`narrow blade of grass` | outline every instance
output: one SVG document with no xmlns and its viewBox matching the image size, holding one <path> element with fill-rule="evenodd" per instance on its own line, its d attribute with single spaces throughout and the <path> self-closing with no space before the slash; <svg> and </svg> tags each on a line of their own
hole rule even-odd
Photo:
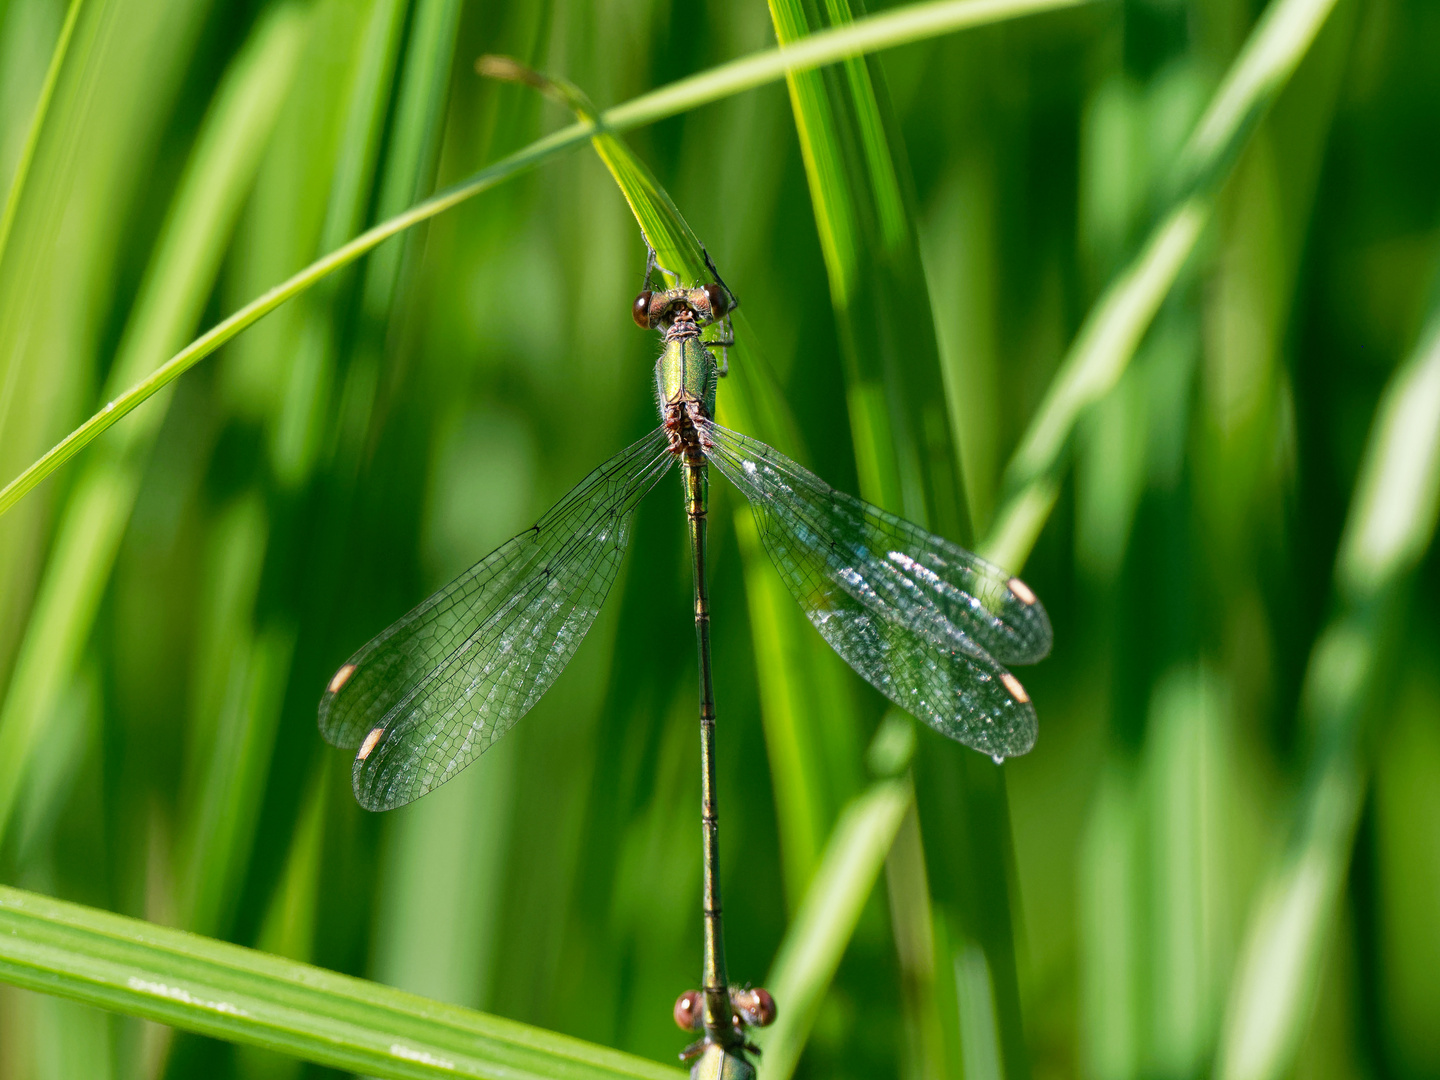
<svg viewBox="0 0 1440 1080">
<path fill-rule="evenodd" d="M 1008 468 L 1003 484 L 1005 495 L 980 552 L 1000 563 L 1017 569 L 1027 558 L 1053 504 L 1071 435 L 1080 414 L 1114 387 L 1190 255 L 1213 211 L 1216 194 L 1255 126 L 1287 82 L 1336 4 L 1334 0 L 1274 0 L 1247 40 L 1189 139 L 1171 185 L 1174 199 L 1134 259 L 1113 280 L 1089 312 Z"/>
<path fill-rule="evenodd" d="M 903 157 L 892 152 L 886 131 L 894 126 L 864 58 L 851 58 L 837 72 L 791 71 L 787 80 L 841 341 L 852 432 L 863 497 L 937 530 L 954 534 L 962 529 L 961 499 L 953 480 L 958 474 L 945 411 L 937 342 L 914 231 L 902 191 Z M 810 29 L 799 0 L 772 0 L 770 7 L 777 39 L 787 48 Z M 828 6 L 835 30 L 852 25 L 848 5 L 834 0 Z"/>
<path fill-rule="evenodd" d="M 161 235 L 110 380 L 115 392 L 139 377 L 193 328 L 214 284 L 237 215 L 251 185 L 294 68 L 306 23 L 294 9 L 281 8 L 262 25 L 220 86 Z M 7 827 L 33 746 L 42 737 L 58 696 L 68 684 L 86 642 L 138 490 L 140 475 L 165 411 L 157 408 L 128 430 L 124 438 L 93 458 L 62 512 L 59 537 L 45 572 L 0 716 L 0 835 Z"/>
<path fill-rule="evenodd" d="M 85 0 L 71 0 L 51 57 L 30 124 L 0 216 L 0 263 L 4 260 L 5 252 L 38 143 L 47 118 L 51 101 Z"/>
<path fill-rule="evenodd" d="M 956 539 L 969 540 L 961 468 L 946 407 L 946 390 L 925 274 L 905 192 L 913 187 L 902 146 L 891 144 L 889 133 L 896 128 L 879 74 L 864 58 L 854 58 L 835 71 L 792 72 L 787 78 L 840 339 L 850 425 L 863 497 Z M 985 1009 L 968 1012 L 992 1023 L 982 1038 L 998 1047 L 1012 1080 L 1028 1075 L 1012 929 L 1007 867 L 1012 860 L 1003 785 L 965 783 L 973 764 L 946 754 L 943 768 L 917 772 L 918 823 L 909 837 L 919 849 L 922 823 L 931 838 L 929 857 L 948 865 L 927 877 L 923 860 L 898 857 L 887 863 L 891 895 L 910 896 L 937 883 L 983 880 L 993 883 L 989 890 L 947 891 L 937 897 L 939 910 L 958 924 L 957 945 L 983 951 Z M 929 896 L 924 897 L 922 913 L 904 909 L 908 930 L 891 920 L 906 986 L 907 1025 L 917 1033 L 955 1025 L 955 1013 L 938 1011 L 932 972 L 954 970 L 953 957 L 919 956 L 915 949 L 915 920 L 929 921 Z M 961 843 L 930 785 L 963 791 L 967 819 L 977 828 L 997 830 L 986 842 Z M 770 0 L 776 37 L 786 45 L 813 27 L 800 0 Z M 916 1048 L 939 1055 L 916 1065 L 923 1075 L 938 1075 L 960 1067 L 944 1059 L 944 1046 L 958 1041 L 954 1032 L 949 1038 L 917 1039 Z M 834 28 L 853 25 L 847 0 L 828 0 L 823 9 Z M 956 987 L 965 998 L 970 983 Z"/>
<path fill-rule="evenodd" d="M 846 807 L 834 829 L 802 903 L 771 968 L 765 984 L 780 1006 L 774 1026 L 751 1033 L 764 1051 L 758 1074 L 765 1080 L 785 1080 L 793 1074 L 822 1001 L 850 941 L 862 909 L 873 888 L 903 820 L 913 806 L 913 791 L 908 778 L 878 781 Z"/>
<path fill-rule="evenodd" d="M 325 1066 L 386 1078 L 458 1076 L 582 1080 L 625 1077 L 676 1080 L 679 1070 L 518 1023 L 434 1002 L 389 988 L 237 946 L 0 886 L 0 980 L 223 1039 L 287 1053 Z"/>
<path fill-rule="evenodd" d="M 460 183 L 375 226 L 273 287 L 190 343 L 148 377 L 112 399 L 103 408 L 0 490 L 1 515 L 97 436 L 257 320 L 395 236 L 592 137 L 598 125 L 577 123 L 543 138 L 493 164 Z M 919 40 L 963 28 L 1082 3 L 1090 0 L 945 0 L 935 3 L 913 5 L 814 36 L 787 49 L 766 50 L 669 85 L 602 113 L 597 123 L 613 131 L 628 130 L 778 80 L 788 71 L 816 67 L 846 57 Z"/>
<path fill-rule="evenodd" d="M 1376 414 L 1336 563 L 1335 576 L 1341 607 L 1319 636 L 1311 652 L 1302 702 L 1302 722 L 1312 741 L 1305 784 L 1286 850 L 1270 870 L 1249 926 L 1230 994 L 1216 1071 L 1221 1080 L 1267 1080 L 1288 1074 L 1308 1022 L 1348 865 L 1368 772 L 1365 729 L 1389 696 L 1382 681 L 1387 655 L 1402 627 L 1410 575 L 1433 541 L 1440 498 L 1440 308 L 1436 306 L 1414 354 L 1390 379 Z"/>
</svg>

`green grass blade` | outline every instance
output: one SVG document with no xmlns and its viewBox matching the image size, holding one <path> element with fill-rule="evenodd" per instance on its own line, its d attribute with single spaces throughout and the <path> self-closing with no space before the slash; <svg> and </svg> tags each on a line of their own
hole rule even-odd
<svg viewBox="0 0 1440 1080">
<path fill-rule="evenodd" d="M 775 1025 L 751 1034 L 764 1051 L 758 1074 L 764 1080 L 785 1080 L 793 1074 L 824 997 L 904 819 L 913 807 L 913 792 L 908 778 L 877 781 L 848 805 L 837 822 L 802 903 L 767 976 L 766 985 L 780 1005 Z"/>
<path fill-rule="evenodd" d="M 735 528 L 745 568 L 746 597 L 761 698 L 761 713 L 775 798 L 785 892 L 790 910 L 797 910 L 821 858 L 832 813 L 817 736 L 815 710 L 817 688 L 826 673 L 817 661 L 811 628 L 801 616 L 792 598 L 770 566 L 757 529 L 748 511 L 736 505 Z M 855 724 L 848 712 L 838 708 L 829 721 L 835 730 Z"/>
<path fill-rule="evenodd" d="M 391 238 L 592 137 L 594 125 L 574 124 L 539 140 L 484 169 L 464 181 L 367 230 L 259 296 L 186 346 L 148 377 L 112 399 L 109 403 L 0 490 L 0 516 L 97 436 L 250 325 L 336 271 L 347 266 Z M 914 5 L 821 34 L 783 50 L 767 50 L 664 87 L 602 113 L 599 122 L 613 131 L 625 131 L 779 79 L 788 71 L 811 68 L 868 51 L 892 47 L 963 28 L 1089 2 L 1082 0 L 947 0 L 935 3 Z"/>
<path fill-rule="evenodd" d="M 1392 377 L 1382 399 L 1337 558 L 1336 575 L 1339 593 L 1352 605 L 1363 605 L 1415 568 L 1433 540 L 1440 501 L 1440 357 L 1440 308 L 1438 304 L 1414 354 Z"/>
<path fill-rule="evenodd" d="M 924 269 L 904 192 L 913 187 L 900 143 L 892 150 L 888 132 L 896 129 L 878 72 L 863 58 L 848 60 L 839 72 L 795 71 L 787 79 L 844 359 L 843 372 L 861 495 L 955 539 L 969 539 L 961 467 L 946 406 L 946 388 Z M 917 773 L 918 817 L 930 839 L 929 857 L 946 866 L 928 878 L 922 860 L 897 857 L 886 865 L 891 895 L 910 896 L 941 882 L 937 909 L 958 924 L 957 947 L 981 950 L 985 1007 L 966 1014 L 986 1018 L 991 1028 L 972 1037 L 999 1047 L 1012 1080 L 1028 1075 L 1006 867 L 1013 859 L 1001 785 L 966 783 L 957 772 L 926 769 Z M 956 1014 L 938 1009 L 933 971 L 954 971 L 957 958 L 917 955 L 916 937 L 932 942 L 928 896 L 921 911 L 901 910 L 906 926 L 891 920 L 908 992 L 903 999 L 916 1048 L 935 1055 L 915 1065 L 922 1074 L 937 1075 L 960 1067 L 945 1060 L 946 1038 L 921 1035 L 953 1026 Z M 943 797 L 930 786 L 963 792 L 969 820 L 997 833 L 984 843 L 960 843 L 953 820 L 939 808 Z M 800 0 L 770 0 L 776 38 L 787 44 L 811 27 Z M 837 28 L 851 23 L 846 0 L 827 0 L 823 10 Z M 991 881 L 988 891 L 944 890 L 946 882 Z M 968 982 L 956 987 L 964 1002 L 975 996 Z M 946 764 L 966 771 L 972 767 L 946 754 Z M 920 824 L 911 837 L 919 848 Z"/>
<path fill-rule="evenodd" d="M 546 138 L 484 170 L 466 182 L 366 231 L 261 295 L 190 343 L 144 380 L 131 386 L 59 443 L 0 492 L 0 514 L 7 511 L 39 483 L 116 422 L 258 320 L 338 270 L 348 266 L 386 240 L 458 204 L 522 170 L 551 157 L 557 150 L 578 144 L 589 135 L 578 124 Z"/>
<path fill-rule="evenodd" d="M 949 1073 L 944 1063 L 953 1059 L 953 1047 L 959 1033 L 949 1018 L 959 1013 L 943 1008 L 937 984 L 937 958 L 948 955 L 950 950 L 937 947 L 935 931 L 936 914 L 925 864 L 925 852 L 917 812 L 912 808 L 904 817 L 886 860 L 886 878 L 891 926 L 900 973 L 905 1044 L 902 1076 L 943 1076 Z M 913 743 L 915 734 L 911 718 L 891 712 Z"/>
<path fill-rule="evenodd" d="M 116 391 L 140 377 L 192 330 L 213 286 L 239 210 L 248 192 L 294 69 L 306 23 L 294 9 L 281 8 L 260 27 L 248 49 L 243 50 L 222 82 L 172 206 L 119 351 L 109 384 Z M 33 747 L 42 738 L 59 695 L 69 683 L 86 642 L 137 493 L 148 450 L 164 416 L 163 407 L 147 414 L 92 459 L 64 507 L 53 555 L 47 565 L 0 717 L 0 836 L 7 827 Z"/>
<path fill-rule="evenodd" d="M 511 1021 L 422 999 L 401 991 L 214 940 L 0 886 L 0 979 L 9 983 L 223 1039 L 287 1053 L 326 1066 L 378 1077 L 405 1078 L 454 1076 L 584 1080 L 625 1077 L 672 1080 L 682 1075 L 675 1069 Z"/>
<path fill-rule="evenodd" d="M 1080 6 L 1092 0 L 939 0 L 929 3 L 913 4 L 822 31 L 777 49 L 762 51 L 676 82 L 603 112 L 606 125 L 619 132 L 778 80 L 791 72 L 815 69 L 837 61 L 954 32 L 1040 12 Z"/>
<path fill-rule="evenodd" d="M 392 84 L 406 8 L 404 0 L 383 0 L 373 5 L 360 46 L 360 54 L 350 94 L 321 242 L 323 248 L 330 249 L 340 245 L 363 225 L 390 96 L 386 91 Z"/>
<path fill-rule="evenodd" d="M 949 436 L 937 342 L 917 244 L 902 190 L 901 170 L 886 136 L 891 126 L 864 58 L 851 58 L 842 66 L 842 79 L 829 80 L 825 71 L 790 72 L 787 80 L 845 359 L 846 390 L 863 497 L 951 535 L 964 531 L 954 449 Z M 810 28 L 799 0 L 772 0 L 770 7 L 777 39 L 787 48 Z M 855 25 L 843 0 L 827 4 L 836 30 Z"/>
<path fill-rule="evenodd" d="M 439 150 L 444 105 L 450 76 L 460 6 L 457 0 L 423 0 L 416 7 L 396 103 L 396 111 L 387 154 L 387 166 L 381 179 L 376 214 L 382 218 L 395 215 L 419 198 L 422 188 L 429 188 Z M 387 315 L 397 286 L 403 245 L 397 243 L 380 247 L 367 270 L 365 305 L 371 316 Z"/>
<path fill-rule="evenodd" d="M 1069 440 L 1080 414 L 1114 387 L 1192 251 L 1212 213 L 1216 194 L 1256 125 L 1291 76 L 1336 4 L 1334 0 L 1275 0 L 1250 35 L 1201 118 L 1183 153 L 1171 188 L 1176 200 L 1154 227 L 1138 255 L 1112 281 L 1087 316 L 1007 470 L 1002 504 L 981 551 L 989 557 L 1014 569 L 1023 564 L 1053 506 Z"/>
<path fill-rule="evenodd" d="M 324 42 L 314 41 L 286 114 L 283 138 L 267 161 L 248 211 L 251 219 L 245 257 L 227 281 L 232 296 L 245 297 L 364 229 L 376 185 L 377 163 L 395 90 L 397 67 L 408 5 L 401 0 L 378 0 L 361 23 L 337 33 L 328 23 L 316 27 Z M 337 301 L 344 291 L 343 275 L 330 278 L 296 305 L 236 343 L 230 363 L 232 403 L 249 414 L 265 416 L 272 470 L 281 487 L 297 489 L 310 477 L 325 442 L 334 390 Z M 318 153 L 312 142 L 328 123 L 336 132 L 335 145 Z M 330 65 L 349 70 L 348 80 L 334 80 Z"/>
<path fill-rule="evenodd" d="M 1313 742 L 1304 791 L 1293 822 L 1290 845 L 1269 872 L 1249 926 L 1231 990 L 1216 1071 L 1220 1080 L 1268 1080 L 1288 1074 L 1313 1009 L 1325 952 L 1344 885 L 1367 779 L 1366 726 L 1389 700 L 1383 680 L 1386 655 L 1402 627 L 1411 574 L 1433 541 L 1440 498 L 1440 307 L 1436 305 L 1415 352 L 1390 379 L 1376 413 L 1334 571 L 1341 605 L 1312 647 L 1302 702 L 1302 721 Z"/>
<path fill-rule="evenodd" d="M 287 627 L 268 627 L 257 633 L 245 633 L 226 672 L 229 678 L 219 714 L 201 718 L 216 727 L 196 798 L 188 807 L 180 873 L 179 909 L 184 925 L 200 933 L 225 933 L 233 920 L 235 904 L 251 854 L 295 642 L 295 631 Z"/>
<path fill-rule="evenodd" d="M 502 755 L 493 755 L 435 796 L 388 818 L 379 912 L 369 973 L 385 982 L 449 1002 L 473 1006 L 481 1005 L 488 974 L 487 955 L 498 913 L 486 888 L 503 870 L 501 841 L 508 823 L 510 760 Z M 453 0 L 424 0 L 416 6 L 395 93 L 394 116 L 378 178 L 376 217 L 386 217 L 432 191 L 444 124 L 460 6 Z M 416 297 L 414 266 L 425 234 L 419 230 L 380 248 L 365 267 L 359 307 L 347 338 L 356 344 L 346 376 L 352 385 L 376 386 L 397 326 Z"/>
<path fill-rule="evenodd" d="M 990 559 L 1014 569 L 1024 564 L 1058 497 L 1058 474 L 1077 421 L 1085 409 L 1106 395 L 1115 386 L 1201 235 L 1214 207 L 1210 199 L 1195 197 L 1172 209 L 1151 234 L 1141 252 L 1114 280 L 1089 313 L 1009 464 L 1004 485 L 1012 493 L 1003 502 L 981 550 Z"/>
<path fill-rule="evenodd" d="M 8 242 L 39 140 L 69 47 L 85 0 L 71 0 L 49 64 L 3 208 L 0 212 L 0 262 L 3 262 Z"/>
</svg>

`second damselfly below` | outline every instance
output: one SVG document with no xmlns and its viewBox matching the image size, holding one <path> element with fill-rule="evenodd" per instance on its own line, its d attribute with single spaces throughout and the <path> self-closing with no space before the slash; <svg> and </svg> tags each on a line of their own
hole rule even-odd
<svg viewBox="0 0 1440 1080">
<path fill-rule="evenodd" d="M 781 577 L 814 626 L 843 659 L 889 699 L 938 731 L 999 760 L 1028 751 L 1037 737 L 1035 709 L 1021 683 L 1003 666 L 1036 662 L 1048 653 L 1053 635 L 1044 609 L 1027 585 L 965 549 L 831 486 L 769 446 L 715 423 L 715 396 L 730 339 L 728 317 L 738 303 L 706 256 L 713 280 L 699 287 L 651 288 L 656 259 L 652 250 L 632 318 L 664 337 L 655 375 L 661 423 L 655 430 L 593 471 L 527 530 L 508 541 L 360 649 L 336 672 L 319 704 L 319 724 L 327 741 L 358 750 L 352 771 L 356 799 L 370 810 L 406 805 L 458 774 L 523 717 L 558 677 L 592 624 L 617 574 L 638 503 L 672 467 L 679 465 L 691 545 L 700 686 L 704 940 L 702 987 L 676 1002 L 676 1021 L 704 1035 L 684 1056 L 697 1059 L 694 1075 L 747 1077 L 745 1027 L 771 1022 L 776 1006 L 765 991 L 730 987 L 726 974 L 720 896 L 706 542 L 708 465 L 712 465 L 747 497 L 764 545 Z M 720 339 L 702 340 L 709 326 L 721 329 Z"/>
</svg>

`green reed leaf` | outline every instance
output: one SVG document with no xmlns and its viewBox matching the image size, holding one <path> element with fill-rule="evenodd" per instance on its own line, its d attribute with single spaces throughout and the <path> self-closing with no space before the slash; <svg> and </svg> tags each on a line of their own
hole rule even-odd
<svg viewBox="0 0 1440 1080">
<path fill-rule="evenodd" d="M 389 239 L 592 137 L 600 124 L 613 131 L 628 130 L 775 81 L 789 71 L 820 66 L 846 57 L 919 40 L 967 27 L 1075 5 L 1089 0 L 945 0 L 906 7 L 822 34 L 785 49 L 766 50 L 676 82 L 603 112 L 595 124 L 574 124 L 537 141 L 451 187 L 364 232 L 256 298 L 179 351 L 147 377 L 119 395 L 0 490 L 0 514 L 4 514 L 31 490 L 109 427 L 253 323 L 338 270 L 344 268 Z"/>
<path fill-rule="evenodd" d="M 785 1080 L 793 1074 L 820 1007 L 905 816 L 913 806 L 913 792 L 909 779 L 879 780 L 846 806 L 835 826 L 803 900 L 765 982 L 780 1006 L 774 1026 L 751 1033 L 764 1052 L 758 1074 L 764 1080 Z"/>
<path fill-rule="evenodd" d="M 0 886 L 0 980 L 218 1038 L 279 1051 L 337 1069 L 388 1078 L 463 1076 L 511 1080 L 633 1078 L 676 1080 L 679 1070 L 519 1023 L 427 1000 L 398 990 L 222 942 Z"/>
<path fill-rule="evenodd" d="M 0 261 L 2 263 L 41 134 L 44 129 L 50 106 L 85 0 L 71 0 L 54 48 L 4 205 L 0 212 Z"/>
<path fill-rule="evenodd" d="M 1292 821 L 1289 845 L 1269 870 L 1248 928 L 1228 1003 L 1215 1074 L 1222 1080 L 1269 1080 L 1288 1074 L 1312 1012 L 1326 950 L 1348 870 L 1368 774 L 1367 728 L 1386 707 L 1392 691 L 1385 684 L 1386 659 L 1405 620 L 1412 571 L 1433 542 L 1440 499 L 1440 306 L 1437 302 L 1415 351 L 1390 379 L 1375 415 L 1335 567 L 1336 590 L 1342 604 L 1317 638 L 1309 657 L 1300 720 L 1312 743 L 1302 798 Z"/>
<path fill-rule="evenodd" d="M 1025 561 L 1053 507 L 1070 437 L 1081 414 L 1115 386 L 1210 220 L 1218 191 L 1258 122 L 1287 83 L 1333 9 L 1337 0 L 1273 0 L 1227 73 L 1187 143 L 1170 189 L 1175 200 L 1152 230 L 1136 257 L 1116 276 L 1090 310 L 1011 461 L 1004 480 L 1005 496 L 980 552 L 1000 563 L 1018 569 Z"/>
</svg>

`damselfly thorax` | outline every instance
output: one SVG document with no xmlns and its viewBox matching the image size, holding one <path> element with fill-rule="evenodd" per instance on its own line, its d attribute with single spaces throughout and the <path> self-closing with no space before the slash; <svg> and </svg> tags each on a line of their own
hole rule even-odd
<svg viewBox="0 0 1440 1080">
<path fill-rule="evenodd" d="M 632 306 L 632 318 L 641 328 L 661 330 L 663 346 L 655 371 L 658 408 L 674 454 L 699 463 L 701 446 L 697 424 L 713 419 L 718 379 L 726 373 L 725 351 L 733 342 L 728 319 L 739 303 L 716 274 L 716 282 L 697 287 L 651 290 L 650 275 L 654 268 L 653 257 L 647 268 L 645 287 Z M 721 336 L 706 342 L 702 337 L 702 329 L 721 323 Z M 711 348 L 721 349 L 721 361 L 717 363 Z"/>
</svg>

